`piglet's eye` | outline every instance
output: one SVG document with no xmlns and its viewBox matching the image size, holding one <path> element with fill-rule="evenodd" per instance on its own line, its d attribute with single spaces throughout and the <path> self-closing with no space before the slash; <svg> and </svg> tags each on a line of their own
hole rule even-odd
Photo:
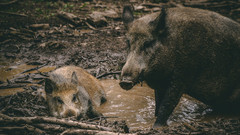
<svg viewBox="0 0 240 135">
<path fill-rule="evenodd" d="M 62 104 L 64 103 L 60 97 L 54 97 L 54 99 L 57 103 Z"/>
<path fill-rule="evenodd" d="M 78 94 L 73 94 L 72 102 L 76 103 L 77 101 L 78 103 L 77 95 Z"/>
</svg>

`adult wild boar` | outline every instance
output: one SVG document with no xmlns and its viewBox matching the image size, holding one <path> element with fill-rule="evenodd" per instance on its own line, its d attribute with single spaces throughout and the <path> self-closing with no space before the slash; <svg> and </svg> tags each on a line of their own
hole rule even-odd
<svg viewBox="0 0 240 135">
<path fill-rule="evenodd" d="M 96 117 L 102 115 L 96 111 L 94 107 L 99 107 L 102 103 L 106 101 L 105 93 L 102 86 L 98 80 L 94 77 L 81 68 L 73 66 L 66 66 L 58 69 L 50 73 L 50 77 L 45 80 L 45 87 L 46 97 L 49 107 L 51 114 L 56 117 L 72 117 L 72 116 L 80 118 L 91 118 Z"/>
<path fill-rule="evenodd" d="M 154 127 L 159 127 L 166 124 L 167 119 L 174 109 L 183 93 L 185 93 L 211 106 L 217 110 L 225 109 L 233 111 L 239 111 L 240 99 L 240 25 L 236 22 L 217 13 L 205 10 L 190 8 L 174 8 L 162 9 L 160 13 L 156 13 L 150 14 L 136 20 L 134 20 L 132 11 L 130 6 L 126 6 L 123 11 L 123 21 L 128 30 L 126 35 L 129 48 L 129 53 L 125 64 L 122 70 L 120 85 L 123 89 L 129 90 L 138 82 L 145 80 L 149 86 L 155 90 L 155 96 L 156 106 L 155 115 L 157 118 Z"/>
</svg>

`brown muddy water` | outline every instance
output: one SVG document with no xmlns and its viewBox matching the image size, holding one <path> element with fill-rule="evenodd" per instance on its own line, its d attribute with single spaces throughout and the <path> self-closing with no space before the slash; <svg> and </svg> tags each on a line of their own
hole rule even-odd
<svg viewBox="0 0 240 135">
<path fill-rule="evenodd" d="M 6 80 L 9 80 L 15 77 L 16 76 L 25 75 L 30 73 L 43 72 L 48 72 L 53 70 L 57 67 L 53 66 L 46 66 L 41 68 L 37 70 L 35 70 L 21 74 L 24 71 L 33 68 L 38 67 L 35 65 L 28 65 L 20 61 L 16 61 L 12 63 L 0 63 L 0 81 L 2 82 L 6 82 Z M 0 96 L 5 96 L 15 94 L 15 93 L 24 91 L 24 89 L 22 88 L 11 88 L 9 89 L 0 89 Z M 32 84 L 27 84 L 30 85 L 34 85 Z"/>
<path fill-rule="evenodd" d="M 105 116 L 106 116 L 108 121 L 120 121 L 124 120 L 130 128 L 130 130 L 139 130 L 147 128 L 151 128 L 155 120 L 154 112 L 155 110 L 155 106 L 154 93 L 153 89 L 149 88 L 146 83 L 136 85 L 134 88 L 128 91 L 122 89 L 119 85 L 119 80 L 114 80 L 108 79 L 106 80 L 100 80 L 105 90 L 107 97 L 107 102 L 103 104 L 100 108 L 96 108 Z M 217 117 L 216 115 L 208 115 L 212 110 L 204 104 L 193 98 L 186 95 L 184 95 L 181 99 L 179 104 L 175 109 L 173 114 L 169 117 L 168 124 L 170 125 L 176 123 L 181 123 L 206 120 L 208 121 Z M 0 81 L 6 82 L 7 79 L 11 79 L 20 74 L 24 71 L 33 68 L 37 66 L 33 65 L 29 65 L 19 62 L 15 62 L 13 65 L 9 64 L 1 64 L 0 69 Z M 14 94 L 25 90 L 22 88 L 14 88 L 12 89 L 0 89 L 0 96 L 4 96 Z M 29 72 L 23 74 L 26 74 L 39 72 L 48 72 L 53 70 L 57 67 L 53 66 L 46 66 L 41 68 L 36 71 L 36 70 Z M 32 85 L 31 83 L 27 85 Z"/>
<path fill-rule="evenodd" d="M 154 113 L 155 109 L 154 90 L 148 87 L 145 83 L 134 86 L 131 90 L 127 91 L 122 89 L 119 85 L 119 80 L 101 80 L 102 84 L 105 89 L 108 101 L 104 104 L 98 110 L 103 113 L 104 116 L 115 117 L 118 118 L 107 118 L 110 120 L 125 120 L 127 124 L 130 128 L 130 130 L 135 130 L 147 128 L 151 128 L 154 123 L 155 119 Z M 186 95 L 181 98 L 180 102 L 176 108 L 168 121 L 169 125 L 173 124 L 177 122 L 185 122 L 198 121 L 202 120 L 207 113 L 211 111 L 206 105 L 202 103 L 197 100 Z"/>
</svg>

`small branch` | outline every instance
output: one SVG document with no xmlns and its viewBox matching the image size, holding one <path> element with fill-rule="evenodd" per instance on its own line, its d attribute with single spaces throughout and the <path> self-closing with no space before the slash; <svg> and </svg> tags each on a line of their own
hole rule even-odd
<svg viewBox="0 0 240 135">
<path fill-rule="evenodd" d="M 10 119 L 12 118 L 4 114 L 0 113 L 0 118 L 9 119 Z"/>
<path fill-rule="evenodd" d="M 67 128 L 59 126 L 60 125 L 56 125 L 42 124 L 34 124 L 34 127 L 36 127 L 45 131 L 49 131 L 62 132 L 66 130 Z"/>
<path fill-rule="evenodd" d="M 89 135 L 94 135 L 98 134 L 101 135 L 99 134 L 104 135 L 138 135 L 136 134 L 131 134 L 117 133 L 108 131 L 104 131 L 90 130 L 75 129 L 69 129 L 60 134 L 63 135 L 72 135 L 76 134 L 76 135 L 80 134 Z"/>
<path fill-rule="evenodd" d="M 108 116 L 107 117 L 105 116 L 99 116 L 101 117 L 91 118 L 93 119 L 89 119 L 85 122 L 89 122 L 100 119 L 100 121 L 103 117 L 103 119 L 112 118 L 120 118 L 116 116 L 115 117 L 111 116 L 112 117 Z"/>
<path fill-rule="evenodd" d="M 33 83 L 31 81 L 19 80 L 17 80 L 13 82 L 17 83 Z"/>
<path fill-rule="evenodd" d="M 0 6 L 7 6 L 15 3 L 19 1 L 18 0 L 14 0 L 9 2 L 4 3 L 0 3 Z"/>
<path fill-rule="evenodd" d="M 39 134 L 45 134 L 45 132 L 37 128 L 30 125 L 27 125 L 18 127 L 17 126 L 11 127 L 0 127 L 0 131 L 2 131 L 8 133 L 13 131 L 17 132 L 18 130 L 18 133 L 20 129 L 20 131 L 24 131 L 24 130 L 28 132 L 31 131 L 29 132 L 33 132 Z"/>
<path fill-rule="evenodd" d="M 10 84 L 6 85 L 0 86 L 0 89 L 4 89 L 15 88 L 25 87 L 26 85 L 13 84 Z"/>
<path fill-rule="evenodd" d="M 189 124 L 187 123 L 183 123 L 184 126 L 193 131 L 197 131 L 197 129 Z"/>
<path fill-rule="evenodd" d="M 6 12 L 0 11 L 0 14 L 5 14 L 14 16 L 27 17 L 29 17 L 27 15 L 14 13 L 8 12 Z"/>
<path fill-rule="evenodd" d="M 121 74 L 121 71 L 115 71 L 117 72 L 113 72 L 105 73 L 101 75 L 96 77 L 98 79 L 109 75 L 116 74 Z"/>
<path fill-rule="evenodd" d="M 0 41 L 0 45 L 3 45 L 8 43 L 12 41 L 11 39 L 7 39 L 5 40 L 1 42 Z"/>
<path fill-rule="evenodd" d="M 91 25 L 87 22 L 85 22 L 85 23 L 90 29 L 95 30 L 97 29 Z"/>
<path fill-rule="evenodd" d="M 75 26 L 79 24 L 80 23 L 75 20 L 79 19 L 77 16 L 71 13 L 69 13 L 62 11 L 58 11 L 57 15 L 59 18 L 64 20 L 70 23 L 71 24 L 75 25 Z"/>
<path fill-rule="evenodd" d="M 161 4 L 163 3 L 159 4 L 149 3 L 144 3 L 140 5 L 143 5 L 141 6 L 154 7 L 162 7 L 167 4 Z"/>
<path fill-rule="evenodd" d="M 47 65 L 49 63 L 45 63 L 47 64 L 44 64 L 40 66 L 35 67 L 30 69 L 28 69 L 20 73 L 21 74 L 32 71 L 37 70 Z"/>
</svg>

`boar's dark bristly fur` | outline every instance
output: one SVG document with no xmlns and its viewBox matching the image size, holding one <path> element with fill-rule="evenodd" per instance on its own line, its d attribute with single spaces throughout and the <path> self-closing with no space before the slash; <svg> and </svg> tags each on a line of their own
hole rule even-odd
<svg viewBox="0 0 240 135">
<path fill-rule="evenodd" d="M 125 8 L 123 14 L 123 21 L 127 27 L 128 31 L 126 35 L 129 45 L 129 53 L 125 64 L 122 70 L 120 85 L 123 89 L 130 90 L 140 79 L 147 82 L 149 86 L 155 90 L 155 96 L 156 106 L 155 115 L 158 117 L 153 127 L 159 127 L 166 124 L 167 119 L 178 103 L 183 93 L 187 94 L 213 107 L 214 110 L 219 111 L 229 110 L 230 111 L 240 111 L 239 105 L 240 103 L 240 24 L 217 13 L 205 10 L 190 8 L 172 8 L 164 9 L 159 13 L 155 13 L 147 15 L 138 19 L 134 20 L 132 12 L 129 8 Z"/>
</svg>

